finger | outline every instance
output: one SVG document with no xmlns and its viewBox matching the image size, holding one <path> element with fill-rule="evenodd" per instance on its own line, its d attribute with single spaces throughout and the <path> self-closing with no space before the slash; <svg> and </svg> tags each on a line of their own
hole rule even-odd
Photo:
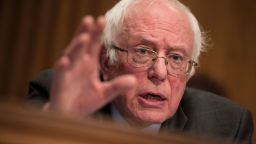
<svg viewBox="0 0 256 144">
<path fill-rule="evenodd" d="M 88 15 L 89 16 L 85 16 L 82 21 L 72 41 L 69 47 L 65 50 L 64 54 L 66 54 L 70 52 L 73 48 L 76 44 L 77 46 L 77 39 L 80 39 L 81 36 L 82 38 L 84 34 L 91 35 L 92 35 L 93 32 L 95 28 L 95 23 L 94 25 L 95 21 L 94 18 L 92 16 Z"/>
<path fill-rule="evenodd" d="M 89 44 L 91 40 L 90 36 L 88 34 L 84 33 L 82 34 L 80 34 L 79 37 L 76 38 L 71 45 L 68 52 L 67 50 L 65 54 L 65 55 L 69 57 L 70 61 L 73 62 L 78 60 L 83 56 L 85 49 L 87 49 Z"/>
<path fill-rule="evenodd" d="M 115 97 L 129 92 L 131 94 L 135 94 L 135 90 L 136 90 L 138 84 L 137 80 L 134 76 L 130 75 L 124 75 L 126 76 L 121 76 L 114 79 L 108 82 L 105 82 L 104 85 L 104 97 L 105 95 L 104 99 L 108 101 L 112 100 Z"/>
<path fill-rule="evenodd" d="M 105 26 L 105 20 L 104 16 L 99 16 L 97 19 L 95 26 L 95 28 L 93 34 L 94 35 L 92 35 L 95 42 L 100 42 L 101 41 L 101 37 Z"/>
<path fill-rule="evenodd" d="M 62 56 L 57 62 L 54 67 L 56 73 L 63 71 L 62 70 L 67 68 L 68 66 L 69 68 L 70 63 L 70 59 L 66 56 Z"/>
<path fill-rule="evenodd" d="M 105 22 L 105 18 L 102 16 L 101 16 L 97 18 L 96 26 L 94 31 L 92 37 L 91 49 L 87 51 L 89 52 L 87 53 L 89 53 L 94 57 L 92 58 L 98 59 L 100 51 L 102 44 L 102 39 L 101 41 L 103 30 L 104 30 Z"/>
<path fill-rule="evenodd" d="M 81 23 L 78 29 L 77 35 L 78 35 L 82 33 L 92 33 L 94 31 L 95 27 L 95 21 L 93 17 L 94 16 L 88 15 L 83 18 Z"/>
</svg>

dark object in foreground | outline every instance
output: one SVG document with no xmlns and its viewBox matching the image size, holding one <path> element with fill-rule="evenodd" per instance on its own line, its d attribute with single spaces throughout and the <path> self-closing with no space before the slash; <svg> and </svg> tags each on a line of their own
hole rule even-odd
<svg viewBox="0 0 256 144">
<path fill-rule="evenodd" d="M 123 126 L 118 126 L 112 123 L 104 121 L 99 122 L 93 119 L 77 119 L 64 117 L 64 116 L 52 113 L 45 113 L 33 108 L 18 104 L 6 103 L 1 102 L 0 105 L 0 143 L 9 143 L 38 144 L 44 144 L 48 143 L 55 144 L 70 143 L 74 144 L 89 143 L 96 144 L 109 143 L 114 144 L 127 143 L 140 144 L 144 143 L 149 144 L 167 144 L 171 143 L 180 144 L 206 144 L 221 144 L 221 142 L 210 139 L 193 137 L 189 135 L 174 134 L 155 134 L 147 132 L 142 131 L 134 128 Z"/>
</svg>

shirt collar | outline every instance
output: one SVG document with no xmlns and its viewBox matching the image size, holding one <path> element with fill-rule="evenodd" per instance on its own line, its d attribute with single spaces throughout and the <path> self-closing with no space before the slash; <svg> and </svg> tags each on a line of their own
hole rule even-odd
<svg viewBox="0 0 256 144">
<path fill-rule="evenodd" d="M 116 108 L 114 105 L 115 104 L 111 104 L 112 120 L 116 123 L 127 124 L 127 121 L 125 119 Z M 144 128 L 143 130 L 148 131 L 156 132 L 156 133 L 160 130 L 161 124 L 153 124 L 149 125 L 150 126 Z"/>
</svg>

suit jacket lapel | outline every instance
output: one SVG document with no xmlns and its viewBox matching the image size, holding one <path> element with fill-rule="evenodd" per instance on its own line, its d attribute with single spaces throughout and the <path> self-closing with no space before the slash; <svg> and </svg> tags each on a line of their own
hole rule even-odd
<svg viewBox="0 0 256 144">
<path fill-rule="evenodd" d="M 175 114 L 170 118 L 165 121 L 161 126 L 160 132 L 161 131 L 166 131 L 170 132 L 177 131 L 181 131 L 179 132 L 183 131 L 184 128 L 188 120 L 188 119 L 184 112 L 183 111 L 181 106 L 179 106 Z"/>
</svg>

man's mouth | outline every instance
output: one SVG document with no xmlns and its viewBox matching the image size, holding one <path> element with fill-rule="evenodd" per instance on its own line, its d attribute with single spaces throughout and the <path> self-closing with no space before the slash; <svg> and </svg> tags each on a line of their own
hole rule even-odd
<svg viewBox="0 0 256 144">
<path fill-rule="evenodd" d="M 163 101 L 167 99 L 164 97 L 164 96 L 152 93 L 148 93 L 141 95 L 141 97 L 147 100 L 156 101 Z"/>
</svg>

